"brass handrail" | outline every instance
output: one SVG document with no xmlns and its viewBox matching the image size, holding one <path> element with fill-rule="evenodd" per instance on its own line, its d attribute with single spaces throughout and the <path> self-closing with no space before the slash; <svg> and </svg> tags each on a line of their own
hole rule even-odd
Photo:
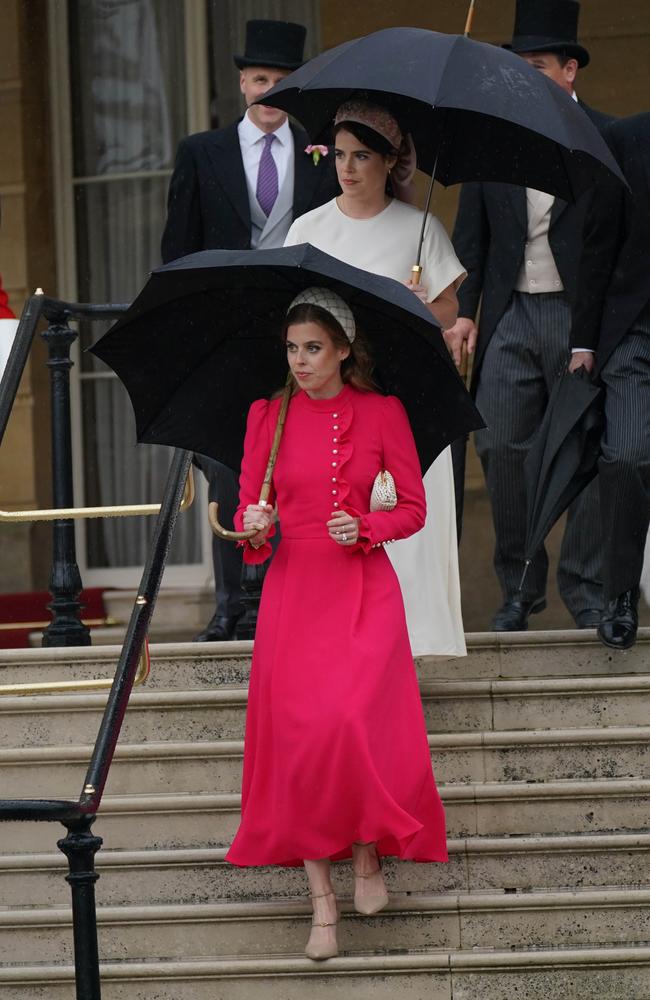
<svg viewBox="0 0 650 1000">
<path fill-rule="evenodd" d="M 161 504 L 138 504 L 132 505 L 62 508 L 16 511 L 8 511 L 0 510 L 0 524 L 5 523 L 59 520 L 64 519 L 78 519 L 100 517 L 119 517 L 139 515 L 155 515 L 159 513 L 161 508 Z M 180 511 L 188 510 L 195 498 L 194 478 L 190 467 L 185 484 L 184 492 L 180 507 Z"/>
<path fill-rule="evenodd" d="M 62 693 L 75 691 L 92 692 L 110 689 L 113 683 L 114 678 L 95 678 L 97 679 L 62 681 L 42 682 L 30 684 L 10 684 L 0 685 L 0 696 L 27 696 L 32 695 Z M 148 641 L 145 639 L 140 656 L 133 686 L 142 685 L 147 679 L 150 673 L 150 657 L 148 645 Z"/>
</svg>

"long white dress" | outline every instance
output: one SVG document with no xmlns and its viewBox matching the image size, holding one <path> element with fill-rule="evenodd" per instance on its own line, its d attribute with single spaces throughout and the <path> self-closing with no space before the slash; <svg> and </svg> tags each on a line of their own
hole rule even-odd
<svg viewBox="0 0 650 1000">
<path fill-rule="evenodd" d="M 453 472 L 450 449 L 445 449 L 427 471 L 423 479 L 427 501 L 427 518 L 424 528 L 415 535 L 392 544 L 387 550 L 399 579 L 404 599 L 411 647 L 414 655 L 466 656 L 461 607 Z M 293 221 L 284 245 L 308 243 L 353 266 L 403 282 L 408 280 L 414 263 L 423 214 L 416 207 L 394 200 L 379 214 L 369 219 L 354 219 L 346 216 L 333 200 Z M 427 221 L 421 259 L 424 283 L 430 302 L 451 283 L 460 284 L 465 272 L 441 223 L 429 214 Z"/>
</svg>

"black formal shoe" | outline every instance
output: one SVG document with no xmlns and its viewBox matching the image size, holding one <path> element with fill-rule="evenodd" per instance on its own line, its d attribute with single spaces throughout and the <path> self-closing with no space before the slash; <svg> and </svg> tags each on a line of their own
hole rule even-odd
<svg viewBox="0 0 650 1000">
<path fill-rule="evenodd" d="M 597 628 L 601 621 L 602 613 L 599 609 L 591 608 L 587 608 L 582 610 L 575 615 L 575 622 L 578 629 Z"/>
<path fill-rule="evenodd" d="M 517 599 L 507 600 L 494 616 L 492 626 L 492 631 L 523 631 L 528 629 L 528 615 L 543 611 L 546 607 L 546 600 L 544 596 L 532 601 L 524 601 Z"/>
<path fill-rule="evenodd" d="M 623 650 L 632 647 L 636 640 L 638 624 L 638 611 L 639 589 L 635 588 L 624 592 L 606 606 L 598 630 L 598 635 L 601 642 L 610 647 Z"/>
<path fill-rule="evenodd" d="M 236 626 L 242 615 L 241 613 L 233 616 L 224 616 L 215 614 L 205 628 L 194 637 L 192 641 L 201 642 L 228 641 L 236 638 Z"/>
</svg>

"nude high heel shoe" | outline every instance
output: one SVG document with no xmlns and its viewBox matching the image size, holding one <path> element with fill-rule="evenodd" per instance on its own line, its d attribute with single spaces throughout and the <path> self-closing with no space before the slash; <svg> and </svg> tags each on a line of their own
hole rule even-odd
<svg viewBox="0 0 650 1000">
<path fill-rule="evenodd" d="M 316 921 L 315 916 L 312 921 L 312 927 L 309 939 L 305 948 L 305 955 L 315 961 L 321 961 L 338 956 L 338 947 L 336 935 L 336 929 L 338 921 L 338 903 L 337 905 L 337 919 L 329 922 Z M 335 895 L 332 890 L 326 893 L 310 896 L 313 900 Z"/>
<path fill-rule="evenodd" d="M 355 889 L 354 894 L 354 902 L 355 910 L 364 915 L 372 915 L 385 908 L 389 901 L 389 897 L 384 880 L 380 861 L 375 851 L 375 858 L 377 866 L 373 871 L 366 873 L 361 873 L 354 870 Z M 356 844 L 352 847 L 369 846 L 361 844 Z"/>
</svg>

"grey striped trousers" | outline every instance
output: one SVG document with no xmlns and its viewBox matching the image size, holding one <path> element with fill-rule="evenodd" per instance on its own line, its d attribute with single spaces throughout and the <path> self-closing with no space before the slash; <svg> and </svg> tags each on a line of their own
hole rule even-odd
<svg viewBox="0 0 650 1000">
<path fill-rule="evenodd" d="M 488 344 L 480 371 L 476 401 L 488 427 L 475 435 L 477 451 L 482 463 L 491 504 L 496 537 L 494 564 L 506 601 L 516 595 L 523 568 L 526 530 L 526 492 L 524 476 L 524 460 L 543 417 L 552 384 L 568 360 L 571 309 L 563 294 L 531 294 L 515 292 Z M 602 608 L 600 521 L 597 481 L 593 482 L 570 507 L 557 572 L 559 592 L 572 616 L 587 608 Z M 536 555 L 528 571 L 523 598 L 527 601 L 542 596 L 546 589 L 549 560 L 543 548 Z"/>
<path fill-rule="evenodd" d="M 603 529 L 603 572 L 606 600 L 612 600 L 625 591 L 638 587 L 642 569 L 644 548 L 650 517 L 650 324 L 647 329 L 633 330 L 622 339 L 601 371 L 601 378 L 606 388 L 605 405 L 606 426 L 602 442 L 602 454 L 599 464 L 599 474 Z"/>
</svg>

